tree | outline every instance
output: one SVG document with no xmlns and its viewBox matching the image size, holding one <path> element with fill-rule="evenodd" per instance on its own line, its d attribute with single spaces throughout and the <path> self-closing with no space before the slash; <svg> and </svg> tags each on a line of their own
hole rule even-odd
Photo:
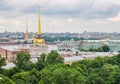
<svg viewBox="0 0 120 84">
<path fill-rule="evenodd" d="M 18 67 L 20 69 L 25 70 L 26 71 L 31 69 L 33 67 L 31 66 L 32 64 L 30 61 L 30 54 L 25 53 L 21 52 L 17 54 L 17 58 L 15 62 L 14 62 L 17 68 Z"/>
<path fill-rule="evenodd" d="M 120 51 L 117 52 L 120 54 Z"/>
<path fill-rule="evenodd" d="M 2 71 L 1 71 L 3 75 L 9 77 L 10 78 L 15 74 L 21 72 L 21 70 L 17 67 L 12 67 L 14 68 L 6 69 L 2 69 Z"/>
<path fill-rule="evenodd" d="M 7 77 L 0 74 L 0 84 L 16 84 L 14 82 Z"/>
<path fill-rule="evenodd" d="M 76 70 L 74 69 L 66 68 L 68 69 L 62 68 L 58 68 L 53 71 L 52 81 L 53 79 L 52 83 L 57 84 L 84 84 L 85 82 L 85 77 L 80 73 Z"/>
<path fill-rule="evenodd" d="M 91 62 L 91 67 L 96 68 L 100 68 L 104 65 L 105 61 L 104 59 L 100 57 L 96 57 L 94 61 L 93 59 Z"/>
<path fill-rule="evenodd" d="M 109 46 L 105 45 L 103 46 L 102 47 L 103 51 L 105 52 L 109 52 L 110 49 Z"/>
<path fill-rule="evenodd" d="M 12 77 L 12 80 L 17 84 L 29 84 L 28 78 L 29 76 L 29 72 L 22 71 L 22 72 L 14 74 Z"/>
<path fill-rule="evenodd" d="M 113 74 L 114 81 L 114 84 L 120 84 L 120 71 L 119 71 Z"/>
<path fill-rule="evenodd" d="M 44 54 L 46 53 L 41 54 L 39 59 L 38 60 L 35 64 L 36 69 L 38 70 L 42 70 L 45 66 L 47 66 L 51 64 L 64 63 L 64 58 L 62 58 L 56 51 L 52 51 L 48 54 Z"/>
<path fill-rule="evenodd" d="M 102 68 L 104 68 L 102 69 L 108 72 L 112 72 L 116 70 L 118 70 L 119 67 L 117 65 L 105 64 L 104 64 Z"/>
<path fill-rule="evenodd" d="M 73 63 L 70 67 L 78 71 L 83 75 L 87 75 L 88 71 L 86 66 L 84 64 L 77 62 L 75 63 Z"/>
<path fill-rule="evenodd" d="M 62 64 L 57 64 L 55 65 L 50 65 L 45 68 L 40 72 L 41 76 L 41 78 L 40 82 L 44 83 L 45 84 L 85 84 L 86 80 L 85 76 L 84 76 L 76 70 L 68 67 L 66 65 Z"/>
<path fill-rule="evenodd" d="M 95 73 L 91 73 L 90 75 L 89 73 L 86 84 L 104 84 L 104 79 L 97 74 Z"/>
<path fill-rule="evenodd" d="M 37 70 L 33 68 L 31 71 L 26 71 L 28 72 L 23 71 L 15 74 L 12 76 L 13 81 L 14 80 L 16 84 L 38 84 L 40 80 L 39 70 L 38 72 Z"/>
<path fill-rule="evenodd" d="M 40 72 L 34 68 L 29 72 L 30 77 L 29 75 L 28 80 L 31 84 L 38 84 L 40 79 Z"/>
<path fill-rule="evenodd" d="M 21 42 L 19 41 L 16 43 L 21 44 Z"/>
<path fill-rule="evenodd" d="M 1 54 L 0 57 L 0 74 L 4 73 L 3 72 L 3 69 L 1 67 L 5 65 L 6 65 L 5 58 L 1 57 Z"/>
<path fill-rule="evenodd" d="M 42 54 L 41 54 L 39 59 L 38 60 L 35 64 L 36 69 L 38 70 L 42 70 L 46 65 L 46 59 L 47 55 L 44 53 Z"/>
<path fill-rule="evenodd" d="M 0 54 L 0 68 L 5 65 L 6 65 L 5 58 L 3 58 Z"/>
<path fill-rule="evenodd" d="M 46 62 L 48 64 L 53 64 L 60 63 L 64 63 L 64 58 L 62 58 L 56 51 L 52 51 L 47 55 Z"/>
<path fill-rule="evenodd" d="M 118 82 L 120 82 L 120 81 L 116 81 L 117 83 L 115 83 L 115 81 L 117 78 L 118 73 L 119 75 L 119 67 L 117 65 L 105 64 L 104 64 L 102 68 L 102 71 L 100 75 L 104 80 L 105 82 L 105 84 L 120 84 Z M 118 76 L 118 80 L 119 78 L 120 76 Z M 116 75 L 116 73 L 117 73 L 117 74 Z"/>
<path fill-rule="evenodd" d="M 26 44 L 29 42 L 25 41 L 22 43 Z"/>
<path fill-rule="evenodd" d="M 39 61 L 44 62 L 46 62 L 47 56 L 45 53 L 42 53 L 40 56 Z"/>
</svg>

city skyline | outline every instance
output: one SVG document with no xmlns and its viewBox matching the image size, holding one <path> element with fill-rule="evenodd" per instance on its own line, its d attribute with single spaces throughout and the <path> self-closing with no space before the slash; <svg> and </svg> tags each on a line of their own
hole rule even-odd
<svg viewBox="0 0 120 84">
<path fill-rule="evenodd" d="M 105 0 L 107 1 L 102 0 L 98 1 L 98 0 L 59 0 L 41 0 L 37 1 L 29 0 L 22 0 L 18 1 L 14 0 L 7 1 L 9 0 L 3 0 L 5 1 L 0 0 L 1 1 L 0 6 L 0 32 L 6 31 L 18 31 L 25 32 L 26 28 L 26 18 L 28 18 L 29 31 L 36 32 L 37 30 L 37 11 L 38 6 L 40 6 L 41 18 L 41 24 L 42 32 L 81 32 L 85 31 L 92 32 L 120 32 L 120 8 L 120 1 L 118 0 Z"/>
</svg>

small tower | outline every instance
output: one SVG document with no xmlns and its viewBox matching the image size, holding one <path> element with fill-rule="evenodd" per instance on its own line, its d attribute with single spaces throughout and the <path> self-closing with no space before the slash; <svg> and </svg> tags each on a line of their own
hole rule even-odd
<svg viewBox="0 0 120 84">
<path fill-rule="evenodd" d="M 28 18 L 26 21 L 26 27 L 25 38 L 25 42 L 28 42 Z"/>
</svg>

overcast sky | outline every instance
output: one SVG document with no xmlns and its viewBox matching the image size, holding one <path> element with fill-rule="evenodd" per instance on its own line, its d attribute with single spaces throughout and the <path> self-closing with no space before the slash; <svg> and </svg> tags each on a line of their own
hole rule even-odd
<svg viewBox="0 0 120 84">
<path fill-rule="evenodd" d="M 6 31 L 20 31 L 24 32 L 26 27 L 26 18 L 28 18 L 29 31 L 37 32 L 37 26 L 38 6 L 40 6 L 41 18 L 41 24 L 42 32 L 75 32 L 73 33 L 86 31 L 91 32 L 120 32 L 120 0 L 0 0 L 0 32 Z"/>
</svg>

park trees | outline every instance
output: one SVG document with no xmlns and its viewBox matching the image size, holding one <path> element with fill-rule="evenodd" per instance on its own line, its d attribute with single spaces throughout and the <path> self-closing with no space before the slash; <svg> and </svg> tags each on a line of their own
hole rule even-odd
<svg viewBox="0 0 120 84">
<path fill-rule="evenodd" d="M 0 84 L 15 84 L 13 83 L 20 84 L 118 84 L 120 83 L 119 78 L 120 80 L 120 68 L 119 70 L 120 64 L 120 55 L 117 55 L 113 57 L 106 57 L 104 58 L 98 57 L 92 60 L 88 60 L 88 59 L 72 63 L 74 64 L 68 65 L 64 64 L 64 59 L 55 51 L 53 51 L 47 54 L 41 54 L 40 57 L 36 63 L 32 63 L 28 60 L 30 59 L 30 55 L 25 53 L 20 53 L 17 55 L 17 59 L 15 62 L 15 67 L 7 70 L 5 69 L 1 71 L 4 71 L 0 73 L 1 74 L 0 77 Z M 5 64 L 5 61 L 2 57 L 1 62 L 1 66 Z M 9 81 L 11 83 L 6 83 Z M 32 66 L 33 65 L 35 66 Z"/>
</svg>

